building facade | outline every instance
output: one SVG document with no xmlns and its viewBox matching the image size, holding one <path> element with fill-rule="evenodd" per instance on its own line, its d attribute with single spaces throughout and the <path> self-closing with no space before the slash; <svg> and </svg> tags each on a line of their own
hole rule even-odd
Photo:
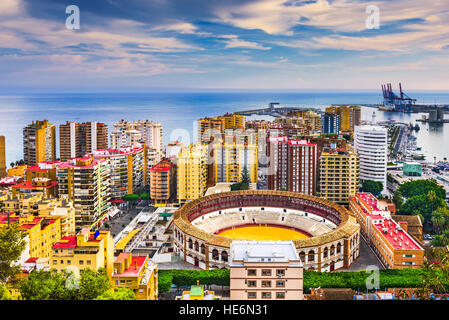
<svg viewBox="0 0 449 320">
<path fill-rule="evenodd" d="M 340 122 L 341 124 L 340 116 L 339 114 L 327 113 L 327 112 L 321 116 L 321 133 L 326 134 L 334 134 L 338 135 L 340 131 Z"/>
<path fill-rule="evenodd" d="M 133 193 L 137 190 L 141 190 L 145 186 L 149 184 L 148 176 L 147 172 L 148 168 L 147 161 L 148 161 L 147 148 L 145 144 L 144 147 L 137 147 L 133 148 L 129 147 L 123 147 L 116 149 L 97 150 L 92 153 L 94 159 L 108 159 L 111 167 L 110 186 L 111 190 L 110 191 L 112 200 L 120 200 L 124 195 Z"/>
<path fill-rule="evenodd" d="M 162 153 L 162 126 L 160 123 L 156 123 L 149 120 L 133 122 L 129 122 L 122 119 L 120 122 L 114 124 L 114 128 L 111 134 L 111 149 L 118 149 L 121 147 L 140 147 L 145 143 L 149 149 L 154 149 Z"/>
<path fill-rule="evenodd" d="M 55 126 L 49 123 L 47 120 L 33 122 L 23 129 L 23 140 L 24 160 L 27 165 L 34 165 L 40 162 L 47 161 L 56 161 L 56 130 Z"/>
<path fill-rule="evenodd" d="M 360 164 L 360 173 L 359 177 L 361 181 L 366 180 L 371 180 L 383 183 L 384 190 L 386 189 L 387 177 L 388 142 L 388 131 L 385 127 L 371 125 L 355 126 L 354 151 L 359 154 Z"/>
<path fill-rule="evenodd" d="M 133 291 L 137 300 L 157 300 L 158 294 L 158 269 L 157 265 L 150 261 L 148 256 L 139 256 L 133 257 L 131 253 L 120 253 L 114 262 L 114 269 L 112 277 L 113 285 L 114 289 L 123 288 L 127 288 Z"/>
<path fill-rule="evenodd" d="M 424 250 L 420 244 L 411 236 L 405 231 L 401 224 L 392 219 L 392 214 L 388 208 L 388 204 L 377 200 L 371 193 L 358 193 L 350 199 L 350 209 L 356 218 L 361 227 L 361 231 L 370 245 L 382 262 L 388 268 L 418 268 L 422 267 L 424 260 Z"/>
<path fill-rule="evenodd" d="M 51 248 L 53 244 L 61 239 L 61 234 L 60 219 L 57 217 L 50 218 L 38 217 L 29 214 L 25 215 L 21 215 L 13 213 L 2 213 L 0 216 L 0 228 L 6 228 L 13 224 L 14 224 L 23 232 L 28 236 L 28 250 L 30 251 L 25 254 L 29 257 L 35 257 L 46 258 L 51 256 Z"/>
<path fill-rule="evenodd" d="M 97 272 L 100 268 L 104 268 L 109 278 L 113 276 L 114 248 L 113 239 L 109 231 L 100 231 L 90 232 L 88 228 L 83 228 L 77 235 L 63 238 L 52 246 L 52 252 L 50 260 L 50 267 L 55 269 L 60 272 L 67 270 L 77 271 L 79 270 L 90 269 Z"/>
<path fill-rule="evenodd" d="M 319 192 L 320 196 L 341 205 L 349 205 L 350 197 L 355 195 L 358 190 L 359 180 L 359 160 L 358 155 L 351 151 L 347 151 L 339 149 L 329 149 L 321 153 L 320 160 Z"/>
<path fill-rule="evenodd" d="M 251 183 L 257 182 L 258 168 L 258 147 L 257 140 L 254 135 L 249 139 L 245 138 L 245 136 L 237 134 L 238 135 L 223 135 L 222 139 L 219 138 L 211 142 L 209 146 L 210 179 L 212 185 L 224 182 L 236 183 L 241 181 L 243 169 L 246 168 Z"/>
<path fill-rule="evenodd" d="M 173 200 L 176 195 L 176 166 L 169 159 L 164 159 L 150 169 L 150 197 L 153 201 L 156 206 L 164 206 L 171 200 Z"/>
<path fill-rule="evenodd" d="M 79 123 L 66 121 L 68 123 L 60 125 L 59 129 L 60 149 L 60 158 L 62 162 L 77 157 L 83 157 L 89 153 L 99 149 L 107 149 L 108 145 L 108 127 L 103 123 L 93 122 Z"/>
<path fill-rule="evenodd" d="M 0 179 L 6 177 L 7 175 L 6 157 L 5 140 L 5 136 L 0 136 Z"/>
<path fill-rule="evenodd" d="M 316 193 L 317 179 L 317 165 L 318 161 L 317 154 L 317 145 L 310 143 L 306 140 L 300 139 L 290 139 L 286 137 L 270 137 L 268 140 L 268 156 L 269 160 L 268 177 L 268 189 L 299 192 L 305 194 L 313 195 Z"/>
<path fill-rule="evenodd" d="M 343 132 L 353 132 L 355 127 L 356 126 L 360 125 L 361 119 L 361 106 L 332 106 L 325 109 L 326 113 L 333 114 L 338 114 L 340 117 L 340 127 L 339 129 Z"/>
<path fill-rule="evenodd" d="M 230 248 L 230 300 L 303 300 L 303 266 L 292 241 L 232 241 Z"/>
<path fill-rule="evenodd" d="M 208 159 L 207 151 L 208 152 L 207 144 L 193 144 L 185 148 L 178 154 L 176 163 L 177 171 L 177 192 L 178 202 L 182 204 L 190 200 L 198 199 L 204 195 L 207 189 Z"/>
<path fill-rule="evenodd" d="M 62 163 L 57 166 L 57 172 L 59 187 L 59 195 L 64 198 L 73 202 L 76 213 L 76 228 L 79 230 L 84 227 L 90 227 L 98 225 L 110 210 L 111 206 L 110 199 L 111 184 L 110 180 L 111 172 L 110 162 L 105 159 L 93 159 L 93 157 L 85 157 L 83 158 L 77 158 Z"/>
</svg>

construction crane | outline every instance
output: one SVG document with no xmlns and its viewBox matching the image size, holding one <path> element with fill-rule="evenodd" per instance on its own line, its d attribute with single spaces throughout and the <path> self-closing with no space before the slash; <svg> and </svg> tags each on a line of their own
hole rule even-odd
<svg viewBox="0 0 449 320">
<path fill-rule="evenodd" d="M 407 112 L 411 112 L 411 107 L 415 104 L 417 100 L 410 97 L 403 92 L 401 83 L 399 83 L 400 96 L 397 95 L 393 92 L 391 83 L 387 83 L 386 85 L 382 85 L 382 89 L 384 101 L 383 103 L 385 108 L 391 108 L 395 111 Z"/>
</svg>

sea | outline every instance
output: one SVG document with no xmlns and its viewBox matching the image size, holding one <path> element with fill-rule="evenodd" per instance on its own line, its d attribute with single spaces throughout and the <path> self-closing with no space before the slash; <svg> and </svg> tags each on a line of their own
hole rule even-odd
<svg viewBox="0 0 449 320">
<path fill-rule="evenodd" d="M 68 121 L 94 121 L 106 123 L 111 131 L 115 122 L 125 119 L 130 121 L 146 119 L 163 123 L 164 145 L 170 141 L 181 140 L 186 144 L 196 141 L 196 120 L 201 117 L 219 115 L 231 112 L 268 107 L 269 102 L 279 102 L 281 106 L 323 108 L 335 104 L 377 104 L 382 102 L 381 94 L 375 91 L 367 92 L 355 91 L 333 92 L 316 91 L 302 92 L 285 92 L 255 91 L 251 92 L 163 92 L 139 93 L 60 93 L 0 95 L 0 135 L 5 135 L 7 164 L 23 158 L 22 129 L 34 120 L 47 120 L 57 126 L 57 136 L 60 125 Z M 436 125 L 418 122 L 420 129 L 416 134 L 418 146 L 422 147 L 428 161 L 441 160 L 449 157 L 449 123 Z M 377 121 L 393 119 L 402 122 L 415 124 L 417 119 L 421 119 L 424 114 L 409 114 L 386 112 L 368 107 L 362 107 L 362 120 L 371 120 L 374 111 Z M 408 92 L 409 95 L 417 99 L 418 104 L 449 104 L 449 92 Z M 246 119 L 270 119 L 270 116 L 251 116 Z M 56 143 L 59 145 L 59 136 Z"/>
</svg>

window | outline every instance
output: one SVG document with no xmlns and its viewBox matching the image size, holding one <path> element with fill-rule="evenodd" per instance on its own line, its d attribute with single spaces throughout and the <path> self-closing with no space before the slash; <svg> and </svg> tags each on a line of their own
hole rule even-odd
<svg viewBox="0 0 449 320">
<path fill-rule="evenodd" d="M 125 280 L 120 280 L 120 284 L 123 285 L 125 284 Z"/>
<path fill-rule="evenodd" d="M 281 280 L 277 280 L 279 281 L 276 281 L 276 287 L 285 287 L 285 281 Z"/>
<path fill-rule="evenodd" d="M 139 289 L 139 293 L 143 293 L 143 289 Z"/>
<path fill-rule="evenodd" d="M 247 296 L 249 300 L 250 299 L 256 299 L 256 292 L 248 292 Z"/>
<path fill-rule="evenodd" d="M 91 265 L 91 260 L 88 260 L 86 261 L 87 265 Z"/>
<path fill-rule="evenodd" d="M 250 287 L 256 287 L 256 281 L 254 281 L 250 280 L 249 282 L 248 280 L 247 286 Z"/>
<path fill-rule="evenodd" d="M 249 269 L 248 272 L 248 276 L 256 276 L 257 274 L 257 273 L 256 269 Z"/>
<path fill-rule="evenodd" d="M 67 264 L 70 265 L 71 264 L 71 260 L 67 260 Z"/>
<path fill-rule="evenodd" d="M 81 259 L 79 262 L 80 265 L 83 265 L 84 263 L 83 259 L 82 261 Z"/>
<path fill-rule="evenodd" d="M 283 269 L 277 269 L 276 272 L 277 276 L 285 276 L 285 270 Z"/>
<path fill-rule="evenodd" d="M 271 276 L 271 269 L 262 269 L 262 276 Z"/>
<path fill-rule="evenodd" d="M 276 294 L 276 298 L 279 299 L 285 299 L 285 293 L 283 292 L 277 292 Z"/>
<path fill-rule="evenodd" d="M 262 292 L 262 299 L 271 299 L 271 292 Z"/>
<path fill-rule="evenodd" d="M 53 264 L 56 265 L 57 264 L 57 260 L 53 260 Z"/>
<path fill-rule="evenodd" d="M 118 286 L 119 285 L 119 281 L 117 280 L 115 280 L 115 285 Z"/>
<path fill-rule="evenodd" d="M 262 287 L 271 287 L 271 281 L 262 281 Z"/>
</svg>

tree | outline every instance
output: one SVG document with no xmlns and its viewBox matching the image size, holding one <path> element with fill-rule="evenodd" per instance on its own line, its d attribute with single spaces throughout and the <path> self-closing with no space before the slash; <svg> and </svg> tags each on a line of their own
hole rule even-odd
<svg viewBox="0 0 449 320">
<path fill-rule="evenodd" d="M 420 180 L 416 180 L 405 183 L 401 185 L 398 189 L 405 198 L 409 198 L 418 195 L 429 194 L 430 191 L 434 191 L 435 195 L 439 198 L 444 199 L 446 198 L 446 193 L 445 189 L 438 185 L 438 184 L 435 180 L 429 179 L 425 180 L 424 178 Z"/>
<path fill-rule="evenodd" d="M 65 284 L 67 275 L 63 273 L 58 272 L 54 269 L 50 271 L 34 270 L 24 279 L 19 282 L 18 288 L 23 299 L 28 300 L 69 300 L 71 297 L 70 293 Z"/>
<path fill-rule="evenodd" d="M 437 197 L 431 201 L 430 201 L 428 196 L 425 194 L 409 197 L 405 203 L 404 203 L 399 211 L 400 214 L 405 215 L 411 215 L 422 214 L 425 220 L 425 222 L 429 223 L 431 219 L 431 215 L 433 211 L 433 208 L 437 208 L 444 204 L 444 200 Z"/>
<path fill-rule="evenodd" d="M 17 265 L 13 265 L 13 262 L 19 259 L 22 253 L 26 246 L 26 241 L 24 240 L 25 234 L 19 230 L 15 224 L 3 229 L 0 229 L 0 282 L 5 282 L 9 279 L 13 279 L 17 275 L 21 268 Z"/>
<path fill-rule="evenodd" d="M 127 194 L 122 197 L 122 200 L 129 202 L 135 202 L 139 200 L 139 195 L 135 194 Z"/>
<path fill-rule="evenodd" d="M 101 295 L 94 299 L 95 300 L 137 300 L 133 291 L 127 288 L 120 288 L 116 290 L 115 291 L 111 289 L 106 291 Z"/>
<path fill-rule="evenodd" d="M 49 271 L 37 270 L 33 270 L 26 279 L 19 281 L 18 287 L 23 299 L 28 300 L 92 300 L 103 294 L 112 287 L 105 270 L 101 269 L 94 271 L 89 269 L 81 270 L 80 273 L 79 283 L 70 281 L 74 275 L 68 272 L 59 272 L 54 269 Z"/>
<path fill-rule="evenodd" d="M 393 196 L 392 200 L 395 205 L 397 210 L 400 210 L 404 202 L 401 192 L 398 190 L 396 190 L 393 195 Z"/>
<path fill-rule="evenodd" d="M 249 185 L 251 181 L 250 178 L 248 171 L 245 165 L 242 170 L 241 177 L 241 181 L 243 184 L 247 184 Z"/>
<path fill-rule="evenodd" d="M 436 211 L 432 213 L 431 222 L 432 220 L 433 228 L 434 232 L 439 234 L 444 228 L 446 224 L 446 218 L 443 212 L 439 211 Z"/>
<path fill-rule="evenodd" d="M 369 180 L 364 180 L 362 183 L 362 191 L 364 192 L 368 192 L 374 195 L 377 195 L 381 193 L 383 189 L 383 184 L 380 182 Z"/>
<path fill-rule="evenodd" d="M 0 285 L 0 300 L 13 300 L 13 297 L 12 297 L 10 292 L 7 287 L 1 284 Z"/>
<path fill-rule="evenodd" d="M 79 291 L 77 295 L 79 300 L 91 300 L 103 294 L 103 293 L 111 288 L 111 284 L 108 277 L 105 269 L 100 269 L 96 272 L 90 269 L 86 269 L 80 271 L 81 278 Z"/>
<path fill-rule="evenodd" d="M 143 193 L 141 194 L 140 195 L 140 199 L 144 200 L 148 200 L 150 197 L 149 193 Z"/>
<path fill-rule="evenodd" d="M 129 210 L 130 205 L 129 207 L 130 202 L 131 203 L 134 203 L 138 201 L 140 197 L 138 196 L 140 195 L 134 194 L 127 194 L 122 197 L 122 200 L 128 202 L 128 212 Z"/>
</svg>

